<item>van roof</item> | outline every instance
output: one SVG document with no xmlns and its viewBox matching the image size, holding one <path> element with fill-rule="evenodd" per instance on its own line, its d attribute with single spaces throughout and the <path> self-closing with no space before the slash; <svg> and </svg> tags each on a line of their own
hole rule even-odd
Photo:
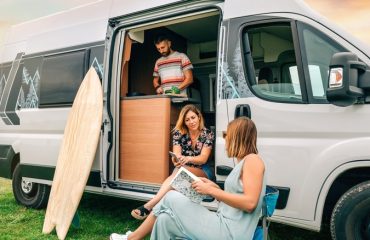
<svg viewBox="0 0 370 240">
<path fill-rule="evenodd" d="M 10 61 L 13 60 L 17 53 L 22 51 L 29 54 L 77 45 L 95 42 L 104 41 L 106 33 L 109 18 L 131 13 L 162 5 L 178 2 L 173 0 L 161 0 L 153 1 L 149 0 L 131 1 L 100 0 L 87 4 L 83 5 L 42 17 L 18 24 L 12 26 L 8 31 L 4 39 L 3 44 L 0 48 L 1 53 L 0 58 L 0 62 Z"/>
<path fill-rule="evenodd" d="M 177 3 L 184 1 L 174 0 L 159 0 L 155 1 L 149 0 L 128 1 L 108 0 L 99 0 L 94 2 L 23 23 L 12 26 L 4 40 L 4 44 L 0 48 L 0 62 L 10 61 L 13 60 L 18 52 L 23 52 L 29 54 L 77 45 L 95 42 L 104 41 L 109 18 L 120 16 L 164 5 Z M 336 32 L 358 48 L 366 55 L 370 57 L 370 51 L 369 46 L 361 42 L 314 11 L 305 3 L 301 0 L 263 0 L 259 1 L 251 0 L 225 0 L 224 5 L 224 19 L 252 15 L 282 13 L 280 12 L 293 13 L 308 17 Z"/>
</svg>

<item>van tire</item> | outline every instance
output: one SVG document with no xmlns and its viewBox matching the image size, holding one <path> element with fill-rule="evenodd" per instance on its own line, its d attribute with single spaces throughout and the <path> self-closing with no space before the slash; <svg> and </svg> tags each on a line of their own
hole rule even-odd
<svg viewBox="0 0 370 240">
<path fill-rule="evenodd" d="M 330 226 L 332 239 L 337 240 L 342 240 L 351 239 L 355 240 L 370 239 L 370 181 L 366 181 L 355 186 L 342 195 L 336 204 L 332 213 L 330 222 Z"/>
<path fill-rule="evenodd" d="M 50 192 L 50 187 L 47 185 L 35 183 L 27 182 L 22 182 L 22 177 L 20 171 L 20 165 L 18 164 L 15 168 L 13 173 L 12 184 L 13 194 L 17 203 L 25 206 L 31 208 L 37 209 L 41 209 L 46 207 Z"/>
</svg>

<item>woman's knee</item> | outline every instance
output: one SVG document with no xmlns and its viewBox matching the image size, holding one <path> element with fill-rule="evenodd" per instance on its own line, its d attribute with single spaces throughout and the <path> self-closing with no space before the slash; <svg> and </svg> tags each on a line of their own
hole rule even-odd
<svg viewBox="0 0 370 240">
<path fill-rule="evenodd" d="M 167 213 L 162 213 L 160 214 L 159 214 L 156 220 L 156 224 L 162 225 L 166 226 L 168 222 L 173 222 L 173 220 L 171 216 Z"/>
<path fill-rule="evenodd" d="M 170 190 L 172 191 L 167 192 L 163 199 L 163 203 L 166 205 L 171 207 L 175 205 L 181 205 L 181 202 L 188 199 L 187 197 L 186 197 L 182 194 L 174 190 Z"/>
<path fill-rule="evenodd" d="M 181 197 L 182 194 L 174 190 L 170 190 L 169 193 L 168 191 L 164 197 L 164 200 L 167 202 L 171 202 L 176 200 L 177 198 Z"/>
<path fill-rule="evenodd" d="M 177 236 L 183 236 L 182 232 L 173 217 L 172 217 L 167 213 L 160 213 L 157 218 L 152 232 L 151 239 L 177 239 L 176 235 Z"/>
</svg>

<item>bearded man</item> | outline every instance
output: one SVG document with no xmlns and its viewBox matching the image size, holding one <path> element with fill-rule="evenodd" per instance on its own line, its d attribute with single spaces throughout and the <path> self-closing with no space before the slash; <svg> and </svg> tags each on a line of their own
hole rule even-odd
<svg viewBox="0 0 370 240">
<path fill-rule="evenodd" d="M 192 71 L 193 67 L 188 57 L 184 53 L 180 53 L 171 49 L 171 42 L 169 38 L 165 35 L 161 35 L 156 38 L 154 42 L 155 46 L 158 51 L 162 56 L 156 61 L 153 74 L 153 85 L 155 89 L 157 94 L 179 94 L 186 95 L 186 89 L 189 85 L 193 83 L 193 76 Z"/>
</svg>

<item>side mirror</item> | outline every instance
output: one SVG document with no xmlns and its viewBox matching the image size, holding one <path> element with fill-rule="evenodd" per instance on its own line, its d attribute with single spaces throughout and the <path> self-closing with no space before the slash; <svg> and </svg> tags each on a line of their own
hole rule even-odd
<svg viewBox="0 0 370 240">
<path fill-rule="evenodd" d="M 331 60 L 330 65 L 330 71 L 329 75 L 328 88 L 326 93 L 328 101 L 333 104 L 339 106 L 349 106 L 362 100 L 366 100 L 366 96 L 370 89 L 370 71 L 366 70 L 367 66 L 366 64 L 360 61 L 356 55 L 350 52 L 343 52 L 334 54 Z"/>
</svg>

